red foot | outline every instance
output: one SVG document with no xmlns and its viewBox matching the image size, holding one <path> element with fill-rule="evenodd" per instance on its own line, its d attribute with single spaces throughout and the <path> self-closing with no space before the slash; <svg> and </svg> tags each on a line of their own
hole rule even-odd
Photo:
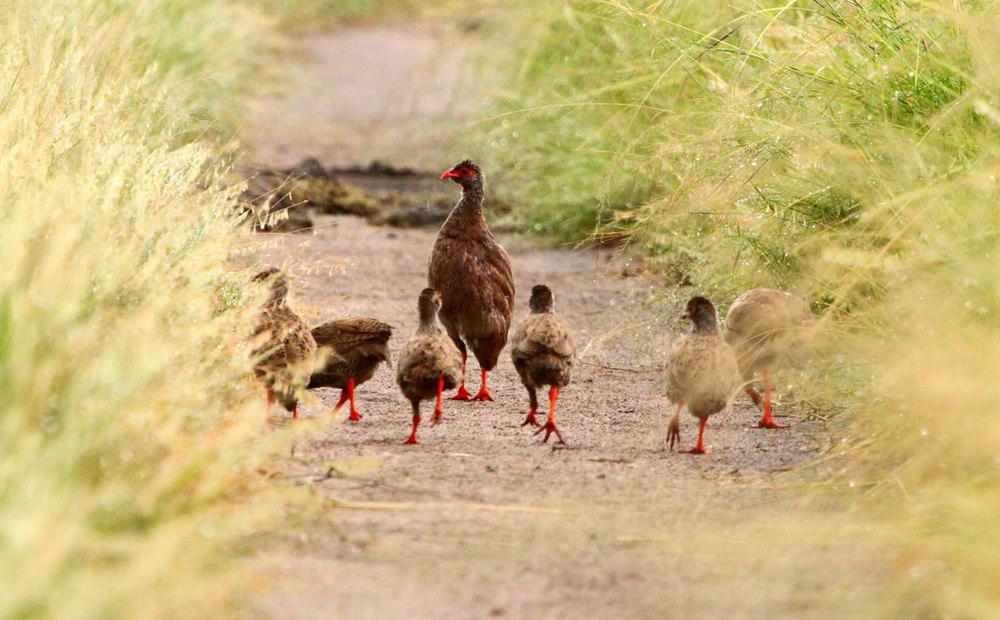
<svg viewBox="0 0 1000 620">
<path fill-rule="evenodd" d="M 421 420 L 419 416 L 413 418 L 413 423 L 410 436 L 407 440 L 403 442 L 404 445 L 408 445 L 419 444 L 417 437 L 417 429 Z"/>
<path fill-rule="evenodd" d="M 550 418 L 545 424 L 534 433 L 536 436 L 544 431 L 545 435 L 542 442 L 546 444 L 549 438 L 552 433 L 555 433 L 558 439 L 558 443 L 564 444 L 565 442 L 562 437 L 560 432 L 553 421 Z"/>
<path fill-rule="evenodd" d="M 440 376 L 437 386 L 437 396 L 436 405 L 434 411 L 434 415 L 432 419 L 432 426 L 435 426 L 442 421 L 443 413 L 442 395 L 444 384 L 444 378 Z"/>
<path fill-rule="evenodd" d="M 494 399 L 491 394 L 488 388 L 483 386 L 476 396 L 471 399 L 472 401 L 483 402 L 494 402 Z"/>
<path fill-rule="evenodd" d="M 450 400 L 467 401 L 472 400 L 470 393 L 466 390 L 464 382 L 460 387 L 455 395 L 450 398 Z"/>
<path fill-rule="evenodd" d="M 708 450 L 704 448 L 695 446 L 694 448 L 685 451 L 683 452 L 687 454 L 700 455 L 709 454 Z"/>
<path fill-rule="evenodd" d="M 669 448 L 672 452 L 674 450 L 675 444 L 680 445 L 680 436 L 679 425 L 671 424 L 668 430 L 668 439 Z"/>
<path fill-rule="evenodd" d="M 521 425 L 522 427 L 528 425 L 541 426 L 536 417 L 535 411 L 531 410 L 527 415 L 527 416 Z"/>
<path fill-rule="evenodd" d="M 771 429 L 781 429 L 788 428 L 788 425 L 776 423 L 772 418 L 764 417 L 759 420 L 757 424 L 758 428 Z"/>
<path fill-rule="evenodd" d="M 351 411 L 349 416 L 347 419 L 350 421 L 360 421 L 362 417 L 360 413 L 359 413 L 356 409 Z"/>
</svg>

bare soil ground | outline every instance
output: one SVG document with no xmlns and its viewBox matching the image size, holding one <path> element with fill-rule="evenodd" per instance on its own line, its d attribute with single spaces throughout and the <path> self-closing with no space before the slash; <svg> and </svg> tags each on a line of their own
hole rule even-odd
<svg viewBox="0 0 1000 620">
<path fill-rule="evenodd" d="M 393 370 L 385 368 L 357 391 L 362 422 L 345 422 L 346 413 L 329 414 L 340 393 L 323 389 L 303 412 L 324 429 L 295 447 L 293 456 L 278 463 L 278 481 L 309 486 L 320 509 L 267 542 L 251 559 L 267 588 L 247 595 L 250 608 L 272 617 L 612 617 L 649 616 L 752 617 L 775 613 L 808 617 L 859 614 L 867 583 L 851 567 L 879 568 L 867 550 L 784 520 L 805 493 L 799 469 L 831 443 L 823 425 L 779 404 L 778 415 L 791 414 L 792 429 L 766 432 L 753 427 L 758 414 L 746 398 L 739 399 L 733 412 L 711 419 L 706 439 L 712 453 L 704 457 L 668 452 L 664 442 L 671 407 L 663 395 L 659 373 L 647 371 L 662 361 L 690 290 L 666 288 L 655 276 L 621 277 L 622 266 L 607 251 L 547 249 L 526 238 L 501 237 L 513 259 L 519 317 L 524 315 L 530 285 L 546 282 L 555 292 L 557 307 L 573 327 L 581 357 L 573 382 L 561 395 L 558 417 L 567 445 L 542 444 L 522 422 L 528 401 L 506 353 L 491 378 L 495 404 L 447 402 L 444 424 L 421 426 L 419 446 L 402 446 L 409 428 L 409 409 L 395 386 Z M 403 106 L 414 78 L 436 55 L 436 32 L 384 27 L 320 35 L 307 43 L 315 56 L 297 79 L 323 85 L 261 107 L 256 125 L 272 129 L 257 135 L 257 162 L 281 167 L 313 154 L 342 165 L 369 160 L 368 137 L 383 145 L 394 131 L 440 116 L 451 105 L 445 96 L 401 119 L 376 111 Z M 293 306 L 313 323 L 333 316 L 370 315 L 395 325 L 394 356 L 416 327 L 416 297 L 426 280 L 426 261 L 436 230 L 376 228 L 356 217 L 319 217 L 314 233 L 248 236 L 256 258 L 284 265 L 293 275 Z M 685 448 L 696 439 L 696 423 L 686 416 L 681 430 Z M 437 163 L 442 169 L 467 154 L 458 149 Z M 323 133 L 335 124 L 346 134 Z M 478 376 L 473 362 L 470 384 L 475 387 Z M 792 542 L 813 538 L 808 549 Z M 337 93 L 356 93 L 345 102 Z"/>
</svg>

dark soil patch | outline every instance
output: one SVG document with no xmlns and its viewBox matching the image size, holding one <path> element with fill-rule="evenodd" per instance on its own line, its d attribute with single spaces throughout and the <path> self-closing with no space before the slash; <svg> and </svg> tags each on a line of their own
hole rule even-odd
<svg viewBox="0 0 1000 620">
<path fill-rule="evenodd" d="M 444 221 L 456 201 L 454 187 L 440 179 L 438 174 L 406 168 L 399 168 L 377 161 L 363 167 L 327 168 L 315 158 L 307 158 L 289 169 L 252 171 L 248 176 L 248 188 L 240 195 L 240 203 L 259 232 L 303 232 L 311 230 L 314 215 L 354 215 L 366 218 L 376 224 L 405 228 L 436 226 Z M 495 213 L 504 213 L 510 210 L 494 200 L 486 206 Z"/>
</svg>

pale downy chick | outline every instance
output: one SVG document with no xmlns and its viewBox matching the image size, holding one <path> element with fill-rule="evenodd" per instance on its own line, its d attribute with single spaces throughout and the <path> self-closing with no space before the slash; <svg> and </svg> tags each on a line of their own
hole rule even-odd
<svg viewBox="0 0 1000 620">
<path fill-rule="evenodd" d="M 680 411 L 686 405 L 690 413 L 700 421 L 699 436 L 697 446 L 687 452 L 694 454 L 706 454 L 703 439 L 705 426 L 709 417 L 728 407 L 737 388 L 739 380 L 736 358 L 732 349 L 722 338 L 718 326 L 715 307 L 707 298 L 696 296 L 689 300 L 684 318 L 691 320 L 693 324 L 692 331 L 676 342 L 668 358 L 666 374 L 668 398 L 678 406 L 669 426 L 668 437 L 670 449 L 679 438 Z"/>
<path fill-rule="evenodd" d="M 734 301 L 727 316 L 723 337 L 734 349 L 743 380 L 750 383 L 757 375 L 761 375 L 765 384 L 765 395 L 764 399 L 749 383 L 746 390 L 759 409 L 763 405 L 763 415 L 757 425 L 762 428 L 786 428 L 773 420 L 771 399 L 772 391 L 771 373 L 774 368 L 783 364 L 803 351 L 807 342 L 812 315 L 806 302 L 797 296 L 775 289 L 758 288 L 745 292 Z"/>
</svg>

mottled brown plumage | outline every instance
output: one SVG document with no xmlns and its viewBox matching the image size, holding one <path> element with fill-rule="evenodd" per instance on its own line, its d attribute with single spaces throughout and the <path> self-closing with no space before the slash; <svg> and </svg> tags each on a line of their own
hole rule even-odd
<svg viewBox="0 0 1000 620">
<path fill-rule="evenodd" d="M 760 288 L 747 291 L 737 298 L 729 309 L 723 337 L 733 347 L 744 380 L 751 381 L 760 374 L 765 382 L 765 397 L 762 402 L 760 394 L 750 385 L 745 389 L 759 408 L 763 405 L 763 415 L 757 425 L 762 428 L 785 428 L 773 421 L 771 409 L 771 370 L 802 351 L 806 343 L 811 315 L 808 305 L 803 299 L 780 290 Z"/>
<path fill-rule="evenodd" d="M 459 384 L 462 371 L 462 356 L 452 341 L 437 325 L 436 317 L 441 306 L 441 296 L 432 288 L 426 288 L 421 293 L 418 303 L 420 323 L 417 331 L 406 343 L 398 361 L 397 382 L 403 395 L 411 402 L 413 417 L 411 435 L 405 443 L 418 444 L 416 433 L 421 419 L 419 411 L 420 402 L 425 399 L 438 397 L 432 424 L 440 422 L 443 412 L 441 398 L 443 390 L 452 389 Z"/>
<path fill-rule="evenodd" d="M 529 303 L 530 313 L 514 330 L 511 343 L 511 355 L 513 363 L 529 395 L 529 413 L 522 425 L 539 425 L 535 416 L 538 406 L 536 388 L 550 386 L 550 409 L 548 421 L 535 434 L 545 431 L 544 443 L 554 431 L 560 443 L 564 441 L 554 421 L 555 408 L 560 389 L 569 384 L 576 353 L 576 349 L 567 323 L 553 311 L 553 297 L 549 288 L 543 285 L 535 285 Z"/>
<path fill-rule="evenodd" d="M 703 434 L 707 418 L 723 410 L 728 406 L 739 383 L 737 363 L 733 350 L 722 338 L 718 328 L 715 308 L 709 300 L 703 297 L 694 297 L 689 302 L 684 316 L 693 322 L 692 331 L 676 342 L 667 360 L 667 396 L 678 406 L 669 426 L 668 440 L 671 450 L 679 439 L 680 411 L 686 405 L 689 412 L 700 420 L 698 445 L 688 452 L 695 454 L 704 454 Z"/>
<path fill-rule="evenodd" d="M 334 413 L 349 400 L 350 406 L 349 421 L 360 421 L 361 415 L 355 406 L 354 393 L 356 388 L 370 379 L 383 361 L 391 364 L 388 343 L 392 333 L 392 326 L 372 318 L 344 318 L 326 322 L 312 329 L 312 334 L 318 346 L 317 365 L 308 385 L 309 389 L 326 387 L 342 389 L 341 399 L 334 409 Z"/>
<path fill-rule="evenodd" d="M 476 163 L 466 160 L 444 174 L 441 178 L 450 178 L 462 186 L 462 197 L 440 230 L 430 255 L 428 283 L 440 293 L 442 302 L 439 314 L 441 322 L 460 351 L 463 359 L 463 380 L 455 399 L 471 400 L 464 386 L 464 361 L 467 356 L 467 348 L 472 350 L 482 370 L 482 388 L 472 400 L 493 400 L 486 384 L 486 373 L 494 368 L 506 343 L 511 320 L 515 290 L 509 257 L 492 235 L 483 214 L 484 176 Z"/>
<path fill-rule="evenodd" d="M 276 268 L 270 267 L 253 276 L 252 283 L 268 285 L 270 292 L 268 298 L 258 317 L 251 337 L 254 348 L 251 354 L 254 364 L 254 375 L 265 384 L 267 391 L 269 410 L 275 399 L 279 400 L 284 408 L 298 418 L 298 400 L 311 375 L 317 347 L 306 323 L 291 310 L 287 304 L 289 285 L 286 275 Z"/>
</svg>

